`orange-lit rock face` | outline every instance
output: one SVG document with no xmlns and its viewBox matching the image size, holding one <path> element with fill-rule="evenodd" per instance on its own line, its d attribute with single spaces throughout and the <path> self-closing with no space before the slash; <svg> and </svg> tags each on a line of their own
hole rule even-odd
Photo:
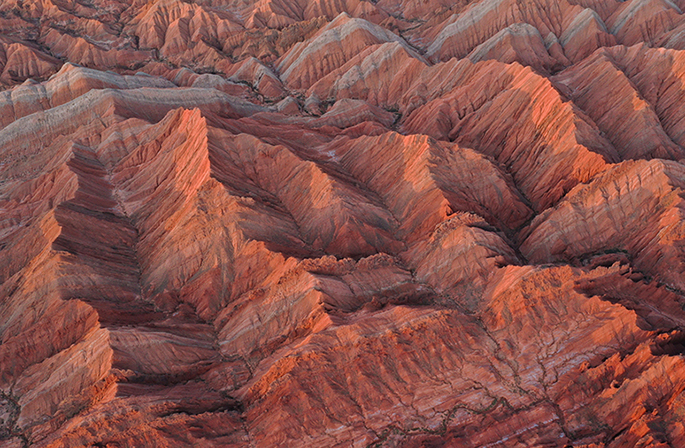
<svg viewBox="0 0 685 448">
<path fill-rule="evenodd" d="M 483 447 L 685 447 L 685 1 L 660 0 L 428 0 L 182 0 L 0 0 L 0 447 Z"/>
</svg>

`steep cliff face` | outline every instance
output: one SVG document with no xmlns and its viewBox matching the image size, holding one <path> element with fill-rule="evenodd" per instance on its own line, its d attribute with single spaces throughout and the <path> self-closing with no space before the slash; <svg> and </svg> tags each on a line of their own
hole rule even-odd
<svg viewBox="0 0 685 448">
<path fill-rule="evenodd" d="M 656 0 L 474 1 L 334 0 L 153 0 L 6 0 L 0 8 L 0 447 L 273 447 L 575 446 L 580 447 L 685 446 L 685 165 L 685 1 Z"/>
</svg>

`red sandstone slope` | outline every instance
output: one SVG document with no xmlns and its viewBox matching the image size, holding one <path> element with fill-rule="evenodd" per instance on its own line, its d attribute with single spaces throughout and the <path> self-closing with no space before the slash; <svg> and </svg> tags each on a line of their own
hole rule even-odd
<svg viewBox="0 0 685 448">
<path fill-rule="evenodd" d="M 6 0 L 0 6 L 0 447 L 308 447 L 534 446 L 579 447 L 685 446 L 685 202 L 685 2 L 664 0 L 466 1 L 236 0 Z"/>
</svg>

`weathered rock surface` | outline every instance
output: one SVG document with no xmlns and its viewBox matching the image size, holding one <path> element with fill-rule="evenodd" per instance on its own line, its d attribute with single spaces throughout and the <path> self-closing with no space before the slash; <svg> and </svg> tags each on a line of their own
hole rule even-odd
<svg viewBox="0 0 685 448">
<path fill-rule="evenodd" d="M 579 447 L 685 446 L 685 81 L 685 0 L 613 0 L 377 0 L 148 0 L 7 0 L 0 3 L 0 447 L 331 447 L 520 446 Z"/>
<path fill-rule="evenodd" d="M 308 41 L 296 44 L 282 57 L 277 66 L 283 80 L 290 87 L 296 89 L 306 89 L 319 79 L 335 69 L 343 65 L 357 53 L 368 46 L 391 42 L 397 42 L 409 48 L 402 38 L 387 30 L 363 19 L 353 18 L 343 12 Z"/>
</svg>

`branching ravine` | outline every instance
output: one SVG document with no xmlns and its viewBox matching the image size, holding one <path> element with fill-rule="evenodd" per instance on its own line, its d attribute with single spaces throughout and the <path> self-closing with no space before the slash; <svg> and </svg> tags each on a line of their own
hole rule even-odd
<svg viewBox="0 0 685 448">
<path fill-rule="evenodd" d="M 0 407 L 3 400 L 6 403 L 4 407 L 8 408 L 7 413 L 8 415 L 6 421 L 0 421 L 0 441 L 5 440 L 10 440 L 17 437 L 22 443 L 22 447 L 26 448 L 30 445 L 28 436 L 17 425 L 21 409 L 19 402 L 20 398 L 11 393 L 0 390 Z"/>
<path fill-rule="evenodd" d="M 459 410 L 463 410 L 471 414 L 478 415 L 483 415 L 491 413 L 500 407 L 504 407 L 513 412 L 516 412 L 528 409 L 541 402 L 537 401 L 528 406 L 519 408 L 514 408 L 505 397 L 492 396 L 485 388 L 485 392 L 492 400 L 488 405 L 481 408 L 476 408 L 468 406 L 464 404 L 458 404 L 446 411 L 443 418 L 436 429 L 424 427 L 401 428 L 395 425 L 391 425 L 387 427 L 378 435 L 378 439 L 367 445 L 367 448 L 381 448 L 383 445 L 392 434 L 399 434 L 405 437 L 411 437 L 421 435 L 430 435 L 441 436 L 446 434 L 449 424 Z"/>
</svg>

